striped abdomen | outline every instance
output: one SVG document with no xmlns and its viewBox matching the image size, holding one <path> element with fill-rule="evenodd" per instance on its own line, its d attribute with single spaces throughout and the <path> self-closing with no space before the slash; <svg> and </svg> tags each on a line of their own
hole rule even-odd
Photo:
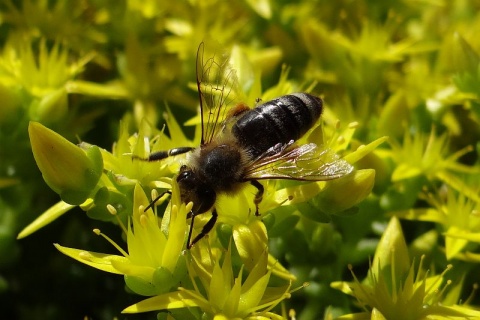
<svg viewBox="0 0 480 320">
<path fill-rule="evenodd" d="M 254 158 L 262 154 L 270 148 L 278 143 L 287 143 L 292 140 L 296 140 L 303 136 L 316 122 L 322 113 L 323 105 L 322 100 L 315 96 L 304 93 L 293 93 L 295 94 L 286 95 L 267 102 L 245 113 L 235 124 L 232 128 L 232 132 L 242 146 L 248 151 L 252 158 Z"/>
</svg>

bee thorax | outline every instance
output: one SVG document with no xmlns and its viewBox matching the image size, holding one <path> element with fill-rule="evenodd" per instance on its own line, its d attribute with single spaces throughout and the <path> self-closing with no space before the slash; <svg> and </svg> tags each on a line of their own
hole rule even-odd
<svg viewBox="0 0 480 320">
<path fill-rule="evenodd" d="M 200 156 L 196 157 L 194 166 L 199 176 L 201 176 L 205 183 L 212 186 L 216 190 L 224 192 L 229 192 L 234 191 L 239 181 L 240 182 L 243 175 L 244 164 L 244 156 L 241 149 L 239 149 L 233 145 L 226 144 L 222 144 L 211 148 L 205 148 L 204 150 L 200 150 Z"/>
</svg>

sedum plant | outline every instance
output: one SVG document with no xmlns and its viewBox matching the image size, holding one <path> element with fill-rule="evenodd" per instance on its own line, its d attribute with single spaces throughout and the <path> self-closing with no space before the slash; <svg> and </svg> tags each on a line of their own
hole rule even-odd
<svg viewBox="0 0 480 320">
<path fill-rule="evenodd" d="M 135 157 L 145 158 L 149 150 L 156 151 L 164 140 L 179 145 L 186 140 L 174 118 L 169 116 L 167 123 L 172 137 L 167 139 L 161 132 L 157 140 L 150 143 L 141 130 L 137 135 L 127 137 L 125 129 L 120 132 L 120 139 L 115 145 L 113 153 L 85 143 L 76 146 L 52 131 L 33 121 L 29 126 L 34 156 L 47 184 L 59 194 L 62 200 L 44 213 L 19 234 L 24 237 L 49 223 L 77 205 L 87 212 L 89 217 L 118 223 L 126 236 L 128 251 L 96 229 L 95 233 L 101 235 L 114 245 L 121 256 L 93 252 L 56 245 L 61 252 L 88 265 L 107 272 L 124 275 L 127 288 L 136 293 L 153 297 L 125 309 L 126 313 L 158 310 L 168 310 L 197 307 L 201 312 L 194 311 L 193 316 L 200 317 L 202 313 L 212 316 L 224 316 L 228 318 L 273 317 L 281 319 L 282 315 L 271 310 L 283 300 L 290 297 L 290 288 L 296 277 L 285 269 L 269 251 L 268 237 L 265 223 L 251 213 L 249 190 L 242 192 L 231 199 L 223 196 L 219 201 L 220 221 L 224 224 L 189 251 L 183 251 L 188 227 L 187 216 L 193 204 L 181 204 L 175 180 L 171 178 L 178 168 L 178 161 L 169 158 L 158 163 L 135 160 Z M 267 212 L 283 206 L 291 212 L 282 222 L 295 220 L 295 211 L 289 208 L 310 200 L 319 218 L 328 219 L 330 214 L 344 214 L 370 194 L 374 181 L 374 170 L 362 169 L 333 182 L 312 182 L 295 186 L 286 186 L 272 183 L 267 190 L 259 210 Z M 172 189 L 171 205 L 161 214 L 154 214 L 144 189 L 153 190 L 153 199 L 157 199 L 157 188 Z M 351 139 L 355 126 L 351 125 L 342 133 L 335 133 L 343 139 L 330 140 L 328 147 L 339 151 L 350 144 L 344 139 Z M 345 158 L 354 163 L 371 152 L 386 139 L 382 138 L 351 153 Z M 282 287 L 271 286 L 271 275 L 286 283 Z M 338 196 L 340 190 L 348 190 L 351 196 L 348 202 Z M 274 216 L 270 216 L 269 229 L 280 228 Z M 194 218 L 207 221 L 205 213 Z M 232 238 L 234 244 L 236 259 L 232 257 Z M 316 216 L 311 208 L 310 213 L 303 211 L 306 216 Z M 237 277 L 233 277 L 232 270 L 241 270 Z M 217 258 L 205 261 L 215 251 Z M 203 291 L 197 288 L 197 280 L 203 284 Z M 217 301 L 218 297 L 227 297 L 226 301 Z M 207 289 L 207 296 L 202 298 L 203 292 Z"/>
<path fill-rule="evenodd" d="M 431 275 L 423 269 L 424 255 L 421 258 L 417 268 L 410 260 L 404 237 L 398 219 L 393 217 L 390 221 L 378 245 L 369 271 L 368 278 L 363 281 L 358 280 L 354 275 L 354 283 L 334 282 L 331 286 L 355 297 L 365 312 L 342 316 L 337 319 L 443 319 L 448 318 L 457 319 L 474 318 L 480 316 L 479 311 L 470 308 L 466 305 L 460 305 L 454 302 L 459 300 L 458 291 L 461 281 L 454 284 L 445 275 L 452 266 L 448 265 L 445 271 L 437 275 Z M 454 286 L 452 292 L 456 292 L 456 296 L 445 296 L 446 286 Z"/>
<path fill-rule="evenodd" d="M 115 1 L 95 0 L 83 1 L 5 0 L 0 5 L 0 298 L 3 317 L 11 319 L 121 318 L 136 319 L 408 319 L 478 319 L 478 228 L 479 62 L 480 52 L 478 4 L 473 1 L 290 1 Z M 180 147 L 199 147 L 201 132 L 195 77 L 195 53 L 201 41 L 227 52 L 238 79 L 238 101 L 251 106 L 300 90 L 321 96 L 326 105 L 320 121 L 298 143 L 313 142 L 334 152 L 356 168 L 350 175 L 327 182 L 264 181 L 265 193 L 256 218 L 253 200 L 255 189 L 248 186 L 232 197 L 219 197 L 216 206 L 220 217 L 214 229 L 190 250 L 185 250 L 191 204 L 181 202 L 175 180 L 186 155 L 180 155 L 155 162 L 138 161 L 156 151 Z M 211 215 L 207 213 L 196 216 L 193 234 L 198 234 Z"/>
</svg>

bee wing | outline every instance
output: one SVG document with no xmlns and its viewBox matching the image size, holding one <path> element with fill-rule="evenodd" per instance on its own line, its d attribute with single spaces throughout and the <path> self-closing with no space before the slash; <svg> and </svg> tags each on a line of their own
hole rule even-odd
<svg viewBox="0 0 480 320">
<path fill-rule="evenodd" d="M 339 178 L 352 172 L 353 168 L 346 160 L 340 158 L 330 149 L 321 148 L 315 144 L 311 143 L 299 146 L 294 146 L 292 141 L 287 144 L 278 144 L 271 148 L 265 153 L 252 161 L 248 168 L 245 176 L 246 180 L 263 179 L 289 179 L 311 181 L 321 181 Z"/>
<path fill-rule="evenodd" d="M 196 77 L 201 113 L 202 138 L 201 145 L 211 142 L 221 128 L 234 99 L 237 86 L 237 78 L 236 73 L 229 63 L 229 56 L 225 54 L 214 54 L 208 58 L 205 57 L 205 47 L 203 41 L 199 46 L 196 59 Z"/>
</svg>

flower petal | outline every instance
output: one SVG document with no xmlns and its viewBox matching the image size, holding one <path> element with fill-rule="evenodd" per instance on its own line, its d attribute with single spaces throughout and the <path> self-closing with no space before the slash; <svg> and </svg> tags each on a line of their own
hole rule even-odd
<svg viewBox="0 0 480 320">
<path fill-rule="evenodd" d="M 48 224 L 55 220 L 76 206 L 67 203 L 62 200 L 51 207 L 43 213 L 27 226 L 18 234 L 17 239 L 21 239 L 29 235 L 42 228 Z"/>
<path fill-rule="evenodd" d="M 122 272 L 113 267 L 112 263 L 116 262 L 123 263 L 129 263 L 128 259 L 122 256 L 94 252 L 72 248 L 62 246 L 58 244 L 53 244 L 57 249 L 64 254 L 78 261 L 90 266 L 98 269 L 104 271 L 117 274 L 122 274 Z"/>
<path fill-rule="evenodd" d="M 266 229 L 263 223 L 259 220 L 255 220 L 248 225 L 238 224 L 233 227 L 233 235 L 236 247 L 243 262 L 248 270 L 252 270 L 259 260 L 251 258 L 253 257 L 261 257 L 268 246 L 268 238 Z"/>
<path fill-rule="evenodd" d="M 195 307 L 199 306 L 198 302 L 190 297 L 185 291 L 177 291 L 160 295 L 150 298 L 146 299 L 128 307 L 123 310 L 122 313 L 137 313 L 144 312 L 167 309 L 171 309 L 191 307 Z"/>
<path fill-rule="evenodd" d="M 122 274 L 137 277 L 151 282 L 155 271 L 154 267 L 139 265 L 135 265 L 128 259 L 124 261 L 111 261 L 111 265 Z"/>
<path fill-rule="evenodd" d="M 251 312 L 251 309 L 257 307 L 262 299 L 265 293 L 265 289 L 267 288 L 270 278 L 271 273 L 269 272 L 258 279 L 252 286 L 245 291 L 242 290 L 242 293 L 240 297 L 240 302 L 238 306 L 238 310 L 243 311 L 247 311 Z"/>
<path fill-rule="evenodd" d="M 355 163 L 370 153 L 375 149 L 381 144 L 388 140 L 388 139 L 389 138 L 386 136 L 379 138 L 372 142 L 367 145 L 360 146 L 357 150 L 345 156 L 344 159 L 345 160 L 351 164 Z"/>
</svg>

